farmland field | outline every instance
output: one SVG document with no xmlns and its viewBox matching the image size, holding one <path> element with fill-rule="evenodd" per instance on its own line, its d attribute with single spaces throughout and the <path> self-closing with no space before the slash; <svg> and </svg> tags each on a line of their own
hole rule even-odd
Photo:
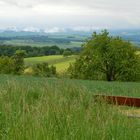
<svg viewBox="0 0 140 140">
<path fill-rule="evenodd" d="M 41 32 L 35 33 L 37 32 L 0 32 L 0 42 L 3 44 L 7 45 L 20 46 L 24 46 L 29 45 L 33 47 L 37 47 L 50 46 L 56 45 L 61 48 L 66 48 L 81 47 L 82 44 L 91 36 L 92 32 L 80 32 L 74 31 L 76 32 L 68 32 L 70 31 L 63 33 L 57 33 L 49 34 Z M 110 30 L 111 35 L 114 35 L 121 36 L 123 39 L 128 40 L 135 44 L 135 45 L 140 47 L 140 43 L 139 34 L 140 36 L 139 30 L 125 30 L 127 31 L 121 30 Z"/>
<path fill-rule="evenodd" d="M 99 94 L 127 95 L 131 96 L 140 97 L 140 83 L 121 83 L 117 82 L 111 83 L 101 81 L 95 82 L 97 81 L 70 80 L 66 79 L 49 79 L 26 76 L 14 76 L 0 75 L 0 139 L 5 140 L 16 140 L 39 140 L 64 140 L 68 139 L 73 140 L 73 139 L 80 140 L 94 140 L 92 139 L 101 140 L 110 140 L 114 139 L 125 140 L 139 140 L 140 136 L 140 120 L 135 118 L 129 118 L 121 112 L 129 108 L 124 107 L 120 107 L 109 105 L 94 100 L 94 94 Z M 136 110 L 133 108 L 129 110 Z"/>
<path fill-rule="evenodd" d="M 48 42 L 36 42 L 29 40 L 11 40 L 9 41 L 5 41 L 4 44 L 7 45 L 24 46 L 40 47 L 48 46 L 52 46 L 56 45 L 61 48 L 69 48 L 78 47 L 82 47 L 80 46 L 84 43 L 79 41 L 72 41 L 68 43 L 62 43 Z"/>
<path fill-rule="evenodd" d="M 69 66 L 69 64 L 74 62 L 76 57 L 77 56 L 72 55 L 74 56 L 67 57 L 63 57 L 62 55 L 54 55 L 50 56 L 46 56 L 38 57 L 25 58 L 25 65 L 27 66 L 31 66 L 31 65 L 44 62 L 48 62 L 48 64 L 56 66 L 56 68 L 58 72 L 62 72 L 66 70 Z"/>
<path fill-rule="evenodd" d="M 19 46 L 26 46 L 39 47 L 48 46 L 52 46 L 56 45 L 61 48 L 66 48 L 81 47 L 81 46 L 85 41 L 88 37 L 88 35 L 83 35 L 69 34 L 71 35 L 65 34 L 49 34 L 37 33 L 39 34 L 33 33 L 31 34 L 27 32 L 28 33 L 21 32 L 23 33 L 19 33 L 17 32 L 15 33 L 8 34 L 6 33 L 0 33 L 0 41 L 2 41 L 2 44 L 8 45 Z"/>
</svg>

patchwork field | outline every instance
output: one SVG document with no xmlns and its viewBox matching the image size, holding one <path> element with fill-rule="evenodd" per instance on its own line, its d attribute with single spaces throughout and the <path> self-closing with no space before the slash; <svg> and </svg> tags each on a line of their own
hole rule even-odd
<svg viewBox="0 0 140 140">
<path fill-rule="evenodd" d="M 7 33 L 0 33 L 0 40 L 1 40 L 3 44 L 7 45 L 20 46 L 26 46 L 39 47 L 48 46 L 52 46 L 56 45 L 61 48 L 66 48 L 81 47 L 81 46 L 85 41 L 88 38 L 89 34 L 88 35 L 84 33 L 84 35 L 74 34 L 49 34 L 37 33 L 19 32 L 13 32 L 9 34 Z"/>
<path fill-rule="evenodd" d="M 53 55 L 51 56 L 47 56 L 37 57 L 25 58 L 25 64 L 26 66 L 30 66 L 34 64 L 45 62 L 48 62 L 48 64 L 56 66 L 57 72 L 62 72 L 66 70 L 69 66 L 69 64 L 74 62 L 76 57 L 77 56 L 72 55 L 74 56 L 66 57 L 61 56 L 63 55 Z"/>
<path fill-rule="evenodd" d="M 15 46 L 13 45 L 20 46 L 28 46 L 37 47 L 52 46 L 56 45 L 61 48 L 69 48 L 78 47 L 82 47 L 80 46 L 84 43 L 79 41 L 72 41 L 68 43 L 60 43 L 56 42 L 58 43 L 52 42 L 36 42 L 29 40 L 11 40 L 9 41 L 5 41 L 4 44 L 7 45 L 11 45 Z"/>
<path fill-rule="evenodd" d="M 49 79 L 26 76 L 12 76 L 0 75 L 0 140 L 8 140 L 6 139 L 14 140 L 39 140 L 68 140 L 66 139 L 74 140 L 72 139 L 81 140 L 94 140 L 92 139 L 101 140 L 110 140 L 114 139 L 125 140 L 139 140 L 140 136 L 140 120 L 135 118 L 128 118 L 123 110 L 136 110 L 135 108 L 129 109 L 126 107 L 120 107 L 109 105 L 103 102 L 95 101 L 93 95 L 98 93 L 105 94 L 124 95 L 135 96 L 140 97 L 140 83 L 114 83 L 90 81 L 77 80 L 59 79 Z"/>
</svg>

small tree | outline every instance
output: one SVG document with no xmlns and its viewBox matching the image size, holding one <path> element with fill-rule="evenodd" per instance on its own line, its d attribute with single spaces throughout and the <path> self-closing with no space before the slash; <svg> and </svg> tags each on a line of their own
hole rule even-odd
<svg viewBox="0 0 140 140">
<path fill-rule="evenodd" d="M 14 61 L 14 68 L 15 74 L 21 74 L 19 73 L 23 72 L 24 68 L 24 61 L 25 51 L 23 50 L 17 50 L 15 54 L 12 58 Z"/>
<path fill-rule="evenodd" d="M 49 77 L 57 75 L 56 74 L 56 67 L 52 66 L 49 66 L 48 63 L 44 62 L 45 63 L 40 63 L 33 66 L 33 71 L 34 75 L 38 76 Z"/>
<path fill-rule="evenodd" d="M 77 78 L 88 79 L 105 79 L 109 81 L 119 80 L 128 81 L 135 81 L 135 80 L 140 78 L 140 59 L 138 55 L 136 55 L 136 50 L 130 42 L 126 41 L 125 41 L 119 37 L 113 37 L 109 36 L 109 33 L 105 30 L 98 34 L 95 32 L 92 36 L 90 40 L 89 40 L 85 43 L 83 52 L 81 53 L 79 58 L 76 60 L 75 64 L 70 66 L 69 70 L 71 75 L 71 77 Z"/>
<path fill-rule="evenodd" d="M 14 62 L 12 58 L 5 56 L 1 57 L 0 58 L 0 74 L 10 74 L 14 73 Z"/>
</svg>

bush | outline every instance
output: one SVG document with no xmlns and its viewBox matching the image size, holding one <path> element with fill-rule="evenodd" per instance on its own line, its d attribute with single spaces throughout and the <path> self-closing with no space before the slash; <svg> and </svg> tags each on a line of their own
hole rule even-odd
<svg viewBox="0 0 140 140">
<path fill-rule="evenodd" d="M 21 74 L 23 72 L 24 68 L 24 52 L 20 50 L 21 51 L 17 51 L 15 55 L 11 57 L 5 56 L 0 57 L 0 73 L 3 74 Z"/>
<path fill-rule="evenodd" d="M 14 73 L 14 62 L 12 58 L 8 57 L 0 57 L 0 74 L 10 74 Z"/>
<path fill-rule="evenodd" d="M 56 76 L 56 67 L 52 66 L 49 66 L 48 63 L 44 62 L 44 63 L 37 64 L 33 66 L 33 74 L 37 76 L 42 76 L 49 77 Z"/>
<path fill-rule="evenodd" d="M 24 70 L 24 61 L 25 51 L 23 50 L 17 50 L 14 56 L 12 56 L 12 58 L 14 62 L 14 73 L 17 74 L 21 74 Z"/>
</svg>

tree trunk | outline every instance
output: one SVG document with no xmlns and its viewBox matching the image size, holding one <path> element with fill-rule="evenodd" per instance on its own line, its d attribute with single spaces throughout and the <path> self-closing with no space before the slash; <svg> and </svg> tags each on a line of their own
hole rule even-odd
<svg viewBox="0 0 140 140">
<path fill-rule="evenodd" d="M 106 73 L 107 82 L 108 81 L 114 81 L 115 79 L 115 75 L 113 70 L 112 70 Z"/>
</svg>

